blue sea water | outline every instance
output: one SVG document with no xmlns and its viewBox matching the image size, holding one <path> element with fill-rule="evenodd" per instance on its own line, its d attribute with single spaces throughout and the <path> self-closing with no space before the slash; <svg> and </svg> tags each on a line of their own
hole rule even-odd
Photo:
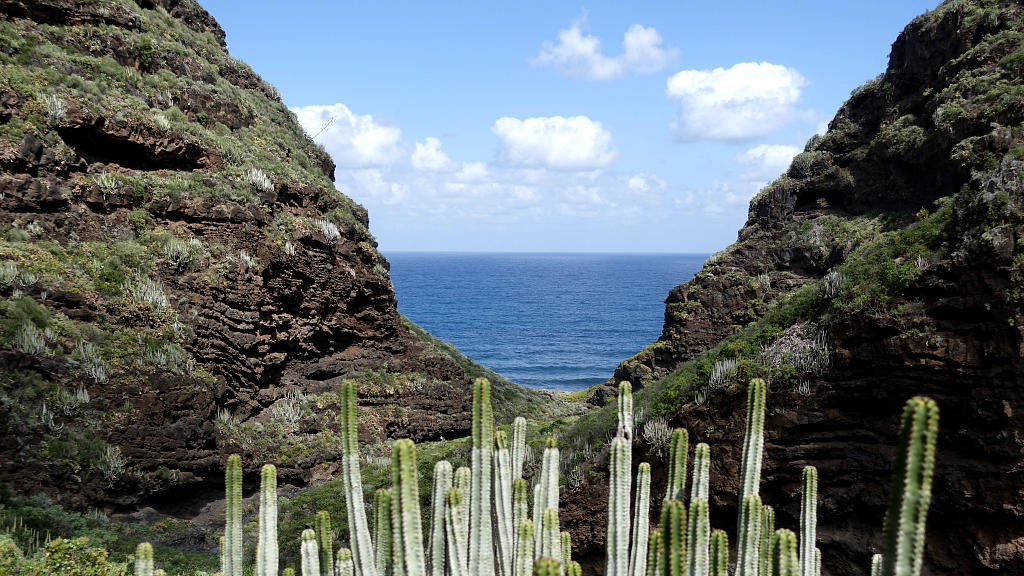
<svg viewBox="0 0 1024 576">
<path fill-rule="evenodd" d="M 660 336 L 664 315 L 664 300 L 671 288 L 690 279 L 701 268 L 707 254 L 656 255 L 556 253 L 449 253 L 387 252 L 400 311 L 434 335 L 451 343 L 476 361 L 520 384 L 532 387 L 573 391 L 607 380 L 619 362 L 641 350 Z"/>
</svg>

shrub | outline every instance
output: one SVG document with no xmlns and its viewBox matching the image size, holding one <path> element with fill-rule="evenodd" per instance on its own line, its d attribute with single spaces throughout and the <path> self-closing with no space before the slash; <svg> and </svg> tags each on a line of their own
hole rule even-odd
<svg viewBox="0 0 1024 576">
<path fill-rule="evenodd" d="M 45 554 L 39 562 L 27 562 L 21 573 L 27 576 L 124 576 L 128 574 L 126 564 L 109 562 L 107 558 L 107 550 L 100 548 L 88 546 L 89 539 L 85 537 L 71 539 L 58 538 L 46 544 L 45 549 Z"/>
<path fill-rule="evenodd" d="M 147 71 L 151 69 L 153 63 L 154 49 L 152 39 L 146 35 L 142 35 L 139 40 L 138 44 L 139 60 L 139 65 L 142 70 Z"/>
</svg>

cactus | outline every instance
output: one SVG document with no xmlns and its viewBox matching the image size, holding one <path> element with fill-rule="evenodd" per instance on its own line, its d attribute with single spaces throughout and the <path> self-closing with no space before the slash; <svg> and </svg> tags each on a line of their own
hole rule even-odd
<svg viewBox="0 0 1024 576">
<path fill-rule="evenodd" d="M 240 456 L 235 454 L 228 457 L 226 468 L 226 519 L 222 565 L 225 576 L 242 576 L 242 524 L 241 511 L 242 489 L 242 465 Z"/>
<path fill-rule="evenodd" d="M 457 516 L 458 522 L 457 526 L 462 536 L 462 544 L 461 549 L 464 555 L 461 561 L 468 571 L 469 551 L 469 539 L 470 497 L 472 493 L 472 472 L 470 468 L 464 466 L 456 469 L 453 483 L 453 487 L 458 488 L 461 492 L 460 505 L 461 513 Z"/>
<path fill-rule="evenodd" d="M 773 560 L 772 572 L 777 576 L 797 576 L 799 573 L 799 565 L 797 549 L 797 537 L 792 531 L 784 529 L 778 529 L 773 536 Z"/>
<path fill-rule="evenodd" d="M 446 460 L 440 460 L 435 464 L 433 478 L 430 537 L 429 536 L 428 558 L 431 568 L 431 575 L 444 576 L 446 555 L 445 544 L 445 498 L 448 492 L 452 487 L 452 480 L 453 470 L 451 464 Z"/>
<path fill-rule="evenodd" d="M 709 576 L 728 576 L 729 555 L 728 542 L 728 536 L 724 530 L 714 530 L 711 535 L 709 550 Z"/>
<path fill-rule="evenodd" d="M 709 551 L 710 537 L 709 506 L 707 500 L 701 499 L 694 499 L 690 504 L 687 544 L 687 576 L 706 576 L 709 572 Z"/>
<path fill-rule="evenodd" d="M 355 569 L 351 550 L 344 548 L 339 548 L 336 555 L 335 572 L 335 576 L 355 576 Z"/>
<path fill-rule="evenodd" d="M 565 566 L 565 576 L 582 576 L 582 568 L 579 563 L 574 561 L 569 561 Z"/>
<path fill-rule="evenodd" d="M 634 510 L 634 516 L 632 529 L 633 533 L 633 540 L 630 559 L 629 576 L 645 576 L 647 572 L 647 558 L 650 524 L 649 520 L 650 500 L 650 483 L 651 479 L 650 464 L 645 462 L 638 465 L 637 480 L 637 500 Z"/>
<path fill-rule="evenodd" d="M 423 543 L 418 484 L 418 473 L 416 461 L 415 445 L 410 439 L 396 440 L 392 448 L 392 504 L 391 509 L 393 544 L 393 569 L 395 574 L 402 576 L 426 576 L 426 565 Z"/>
<path fill-rule="evenodd" d="M 881 576 L 882 574 L 881 570 L 882 570 L 883 559 L 882 554 L 874 554 L 872 558 L 872 563 L 871 567 L 870 576 Z"/>
<path fill-rule="evenodd" d="M 278 553 L 278 538 L 277 527 L 278 523 L 277 502 L 277 491 L 276 468 L 272 465 L 268 464 L 263 466 L 261 470 L 260 503 L 258 521 L 259 536 L 256 553 L 256 576 L 277 576 L 279 564 Z"/>
<path fill-rule="evenodd" d="M 320 511 L 315 515 L 314 522 L 314 529 L 316 534 L 318 545 L 319 563 L 321 570 L 321 576 L 333 576 L 333 568 L 334 564 L 333 555 L 333 547 L 330 516 L 327 511 Z"/>
<path fill-rule="evenodd" d="M 745 523 L 741 527 L 738 538 L 736 576 L 757 576 L 759 566 L 763 507 L 760 496 L 753 495 L 744 500 L 741 512 L 741 516 Z"/>
<path fill-rule="evenodd" d="M 542 534 L 540 552 L 540 557 L 558 558 L 562 558 L 561 543 L 561 534 L 559 528 L 558 509 L 548 509 L 543 512 L 541 530 Z"/>
<path fill-rule="evenodd" d="M 493 523 L 497 529 L 496 549 L 498 573 L 502 576 L 512 576 L 514 561 L 514 530 L 512 504 L 512 469 L 507 434 L 499 430 L 495 435 L 496 448 L 494 452 L 494 476 Z"/>
<path fill-rule="evenodd" d="M 633 434 L 633 402 L 630 382 L 626 381 L 622 381 L 619 385 L 617 400 L 618 408 L 618 427 L 616 432 L 616 436 L 625 438 L 632 446 Z"/>
<path fill-rule="evenodd" d="M 814 555 L 814 573 L 813 571 L 814 576 L 821 576 L 821 551 L 819 548 L 815 548 Z"/>
<path fill-rule="evenodd" d="M 465 512 L 463 492 L 458 488 L 450 488 L 446 494 L 445 507 L 445 523 L 447 547 L 447 557 L 448 573 L 452 576 L 468 576 L 468 566 L 467 541 L 468 533 L 463 516 Z M 439 576 L 435 574 L 431 576 Z"/>
<path fill-rule="evenodd" d="M 885 576 L 917 576 L 921 572 L 926 517 L 930 502 L 939 413 L 934 400 L 920 396 L 909 399 L 903 413 L 897 457 L 895 464 L 889 506 L 885 521 L 881 573 Z"/>
<path fill-rule="evenodd" d="M 286 568 L 282 571 L 281 576 L 295 576 L 295 572 L 294 569 L 289 567 L 290 568 Z"/>
<path fill-rule="evenodd" d="M 341 409 L 342 468 L 343 488 L 346 495 L 346 507 L 349 531 L 349 541 L 356 571 L 359 576 L 377 576 L 373 547 L 366 518 L 359 458 L 357 428 L 358 424 L 357 409 L 357 394 L 356 383 L 351 380 L 344 380 L 341 386 L 342 411 Z"/>
<path fill-rule="evenodd" d="M 494 428 L 490 384 L 486 378 L 477 378 L 474 382 L 472 429 L 472 443 L 471 464 L 472 474 L 469 524 L 470 528 L 469 543 L 469 573 L 475 576 L 492 576 L 495 570 L 494 563 L 494 548 L 490 508 L 492 504 L 492 466 L 494 439 Z"/>
<path fill-rule="evenodd" d="M 649 535 L 647 553 L 647 567 L 646 576 L 660 576 L 660 560 L 662 552 L 662 539 L 660 529 L 650 530 Z"/>
<path fill-rule="evenodd" d="M 373 543 L 374 547 L 374 562 L 378 576 L 390 576 L 393 550 L 393 543 L 391 529 L 391 489 L 382 489 L 375 490 L 373 507 L 374 527 Z"/>
<path fill-rule="evenodd" d="M 754 527 L 747 520 L 747 499 L 758 494 L 763 450 L 763 438 L 766 386 L 762 379 L 752 379 L 749 385 L 746 427 L 742 455 L 740 486 L 740 511 L 737 530 L 738 538 L 736 576 L 757 576 L 757 554 L 752 558 L 748 557 L 747 552 L 759 549 L 759 541 L 747 542 L 746 537 Z M 759 518 L 762 511 L 759 503 L 756 511 Z M 754 531 L 759 533 L 760 527 L 759 522 Z"/>
<path fill-rule="evenodd" d="M 563 567 L 567 567 L 572 562 L 571 547 L 571 534 L 567 531 L 561 531 L 561 543 L 560 547 L 561 553 L 561 560 Z"/>
<path fill-rule="evenodd" d="M 800 526 L 799 554 L 800 576 L 814 576 L 814 554 L 816 538 L 817 512 L 817 469 L 812 466 L 808 466 L 803 469 L 802 478 L 802 496 L 799 528 Z"/>
<path fill-rule="evenodd" d="M 612 441 L 609 474 L 608 520 L 606 538 L 607 561 L 606 576 L 628 576 L 629 564 L 629 548 L 630 472 L 628 454 L 632 448 L 629 442 L 624 436 L 617 436 Z"/>
<path fill-rule="evenodd" d="M 517 539 L 519 543 L 516 550 L 516 576 L 528 576 L 532 573 L 534 561 L 534 551 L 533 524 L 531 520 L 527 519 L 523 519 L 518 525 L 517 532 Z"/>
<path fill-rule="evenodd" d="M 668 481 L 664 501 L 675 500 L 682 501 L 685 496 L 684 492 L 686 479 L 689 437 L 686 429 L 675 429 L 671 435 L 669 450 L 669 462 Z"/>
<path fill-rule="evenodd" d="M 541 539 L 543 535 L 543 513 L 549 509 L 559 510 L 559 451 L 556 438 L 550 437 L 546 441 L 546 446 L 543 452 L 540 479 L 535 489 L 534 514 L 534 540 L 535 556 L 538 558 L 543 555 Z"/>
<path fill-rule="evenodd" d="M 759 572 L 759 576 L 772 576 L 772 562 L 771 558 L 773 552 L 772 543 L 775 530 L 775 518 L 774 509 L 766 504 L 763 508 L 761 534 Z"/>
<path fill-rule="evenodd" d="M 661 523 L 662 549 L 660 562 L 661 566 L 660 571 L 661 576 L 683 576 L 686 571 L 687 515 L 685 506 L 681 501 L 671 500 L 663 504 Z"/>
<path fill-rule="evenodd" d="M 514 550 L 518 550 L 520 545 L 519 536 L 519 527 L 522 521 L 527 520 L 530 512 L 529 505 L 529 484 L 525 479 L 517 478 L 513 484 L 513 523 L 517 528 L 515 532 Z M 515 556 L 518 557 L 518 552 Z"/>
<path fill-rule="evenodd" d="M 523 478 L 523 468 L 525 460 L 526 448 L 526 431 L 527 423 L 524 417 L 520 416 L 515 418 L 513 425 L 513 432 L 511 454 L 512 476 L 513 480 Z"/>
<path fill-rule="evenodd" d="M 320 576 L 319 556 L 315 530 L 310 529 L 305 529 L 301 535 L 301 544 L 300 548 L 301 562 L 301 570 L 302 576 Z"/>
<path fill-rule="evenodd" d="M 700 443 L 695 447 L 694 458 L 693 480 L 691 488 L 690 501 L 701 499 L 709 501 L 710 461 L 710 447 L 705 443 Z"/>
<path fill-rule="evenodd" d="M 144 542 L 137 545 L 135 556 L 135 576 L 153 576 L 154 571 L 153 550 L 152 545 L 147 542 Z"/>
<path fill-rule="evenodd" d="M 536 576 L 559 576 L 561 568 L 559 562 L 553 558 L 547 557 L 542 557 L 535 561 L 533 575 Z"/>
</svg>

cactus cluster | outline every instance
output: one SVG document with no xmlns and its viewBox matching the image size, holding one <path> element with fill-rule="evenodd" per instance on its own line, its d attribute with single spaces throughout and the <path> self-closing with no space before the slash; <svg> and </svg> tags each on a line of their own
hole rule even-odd
<svg viewBox="0 0 1024 576">
<path fill-rule="evenodd" d="M 530 509 L 530 485 L 521 477 L 526 450 L 526 420 L 518 417 L 513 425 L 511 446 L 505 432 L 495 432 L 488 380 L 474 381 L 472 466 L 455 470 L 447 460 L 435 464 L 429 523 L 421 515 L 416 448 L 411 440 L 397 440 L 392 447 L 392 487 L 374 492 L 372 537 L 363 504 L 356 424 L 356 384 L 343 382 L 342 473 L 346 496 L 350 547 L 338 549 L 335 556 L 330 516 L 321 510 L 301 537 L 301 575 L 312 576 L 581 576 L 581 566 L 572 560 L 570 535 L 559 528 L 559 451 L 556 439 L 547 439 Z M 685 504 L 689 436 L 685 429 L 674 430 L 670 442 L 668 480 L 657 529 L 651 529 L 651 466 L 646 462 L 638 464 L 634 504 L 631 475 L 633 406 L 630 384 L 620 384 L 616 435 L 610 446 L 610 459 L 606 574 L 610 576 L 729 576 L 729 548 L 727 532 L 710 526 L 710 448 L 702 442 L 694 448 L 692 482 Z M 775 528 L 775 511 L 761 502 L 759 488 L 763 445 L 766 385 L 757 379 L 750 381 L 741 471 L 735 576 L 821 576 L 821 552 L 816 547 L 818 470 L 811 466 L 804 467 L 799 532 Z M 883 553 L 872 557 L 871 576 L 919 576 L 922 561 L 925 518 L 929 504 L 939 412 L 933 400 L 918 397 L 909 400 L 904 412 L 890 504 L 885 522 Z M 276 469 L 269 464 L 261 470 L 255 576 L 278 576 L 277 501 Z M 241 489 L 242 461 L 234 454 L 227 459 L 225 531 L 221 544 L 221 570 L 225 576 L 242 575 Z M 136 550 L 135 575 L 155 576 L 152 547 L 144 542 Z M 294 570 L 286 567 L 281 576 L 294 575 Z"/>
</svg>

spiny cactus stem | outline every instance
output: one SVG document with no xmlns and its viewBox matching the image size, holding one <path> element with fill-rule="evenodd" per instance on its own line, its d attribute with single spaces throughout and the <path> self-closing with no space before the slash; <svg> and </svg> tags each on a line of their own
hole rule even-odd
<svg viewBox="0 0 1024 576">
<path fill-rule="evenodd" d="M 426 576 L 426 565 L 423 544 L 418 485 L 418 474 L 414 443 L 407 439 L 396 440 L 392 448 L 392 531 L 394 542 L 393 566 L 396 573 L 405 576 Z"/>
<path fill-rule="evenodd" d="M 335 576 L 355 576 L 355 569 L 351 550 L 346 548 L 339 548 L 336 555 Z"/>
<path fill-rule="evenodd" d="M 660 572 L 660 564 L 662 552 L 662 535 L 660 529 L 650 530 L 649 535 L 647 553 L 647 567 L 646 576 L 657 576 Z"/>
<path fill-rule="evenodd" d="M 709 500 L 710 456 L 710 447 L 705 443 L 700 443 L 695 447 L 694 460 L 693 479 L 690 496 L 691 501 L 698 499 Z"/>
<path fill-rule="evenodd" d="M 301 535 L 301 542 L 300 551 L 302 576 L 320 576 L 319 555 L 315 531 L 311 529 L 305 529 Z"/>
<path fill-rule="evenodd" d="M 520 416 L 515 418 L 513 425 L 513 429 L 512 450 L 511 454 L 512 462 L 512 474 L 513 480 L 518 479 L 523 477 L 523 467 L 525 459 L 526 433 L 527 423 L 524 417 Z"/>
<path fill-rule="evenodd" d="M 445 509 L 446 530 L 448 574 L 452 576 L 468 576 L 468 555 L 466 550 L 467 544 L 467 533 L 464 527 L 465 523 L 462 517 L 465 512 L 462 505 L 463 497 L 463 491 L 458 488 L 450 488 L 446 494 Z"/>
<path fill-rule="evenodd" d="M 709 506 L 707 501 L 703 499 L 694 499 L 690 505 L 687 556 L 687 575 L 692 576 L 706 576 L 709 571 L 709 553 L 710 535 Z"/>
<path fill-rule="evenodd" d="M 225 576 L 242 576 L 242 532 L 241 519 L 242 481 L 242 466 L 241 457 L 236 454 L 228 457 L 226 469 L 226 513 L 224 565 L 225 571 Z"/>
<path fill-rule="evenodd" d="M 799 557 L 800 571 L 800 576 L 814 576 L 814 551 L 816 547 L 817 501 L 817 469 L 812 466 L 808 466 L 803 469 L 802 478 L 802 493 L 800 523 Z"/>
<path fill-rule="evenodd" d="M 686 429 L 675 429 L 672 434 L 669 446 L 669 462 L 668 481 L 664 501 L 674 500 L 683 501 L 684 495 L 687 467 L 689 437 Z"/>
<path fill-rule="evenodd" d="M 154 569 L 153 550 L 152 545 L 147 542 L 143 542 L 138 545 L 136 549 L 135 570 L 135 576 L 153 576 Z"/>
<path fill-rule="evenodd" d="M 524 519 L 518 524 L 517 533 L 517 538 L 518 544 L 516 552 L 516 576 L 529 576 L 532 574 L 535 557 L 534 551 L 533 524 L 532 520 Z"/>
<path fill-rule="evenodd" d="M 377 576 L 375 561 L 375 552 L 370 535 L 368 523 L 366 518 L 359 458 L 357 430 L 358 426 L 357 409 L 357 390 L 355 381 L 347 380 L 341 384 L 342 408 L 340 414 L 342 418 L 342 467 L 343 485 L 346 495 L 346 507 L 349 530 L 349 540 L 357 575 L 362 576 Z"/>
<path fill-rule="evenodd" d="M 684 504 L 679 501 L 671 500 L 663 504 L 661 524 L 662 544 L 661 567 L 661 576 L 681 576 L 685 575 L 687 534 L 687 512 Z"/>
<path fill-rule="evenodd" d="M 453 474 L 452 465 L 446 460 L 440 460 L 434 465 L 431 507 L 431 522 L 428 555 L 431 568 L 431 574 L 445 575 L 445 498 L 448 491 L 452 488 Z"/>
<path fill-rule="evenodd" d="M 475 576 L 490 576 L 494 571 L 494 556 L 491 513 L 492 499 L 492 457 L 494 442 L 494 429 L 490 385 L 486 378 L 479 378 L 474 381 L 471 464 L 472 476 L 470 503 L 469 572 Z"/>
<path fill-rule="evenodd" d="M 628 576 L 629 572 L 630 502 L 630 465 L 628 455 L 632 446 L 624 436 L 618 436 L 612 440 L 609 479 L 610 483 L 607 534 L 606 541 L 607 553 L 606 576 Z"/>
<path fill-rule="evenodd" d="M 709 558 L 710 562 L 709 572 L 710 576 L 728 576 L 729 554 L 727 533 L 722 530 L 714 530 L 711 535 L 710 542 Z"/>
<path fill-rule="evenodd" d="M 637 500 L 634 510 L 633 527 L 632 525 L 633 540 L 629 568 L 629 576 L 645 576 L 647 571 L 647 557 L 649 532 L 651 465 L 643 461 L 638 467 L 637 478 Z"/>
<path fill-rule="evenodd" d="M 777 576 L 797 576 L 799 572 L 799 565 L 797 549 L 797 537 L 792 531 L 784 529 L 780 529 L 775 532 L 773 539 L 773 547 L 775 552 L 773 555 L 773 573 Z"/>
<path fill-rule="evenodd" d="M 279 564 L 278 553 L 278 530 L 276 467 L 270 464 L 262 466 L 261 473 L 260 502 L 258 526 L 259 530 L 259 536 L 256 555 L 256 576 L 277 576 Z"/>
<path fill-rule="evenodd" d="M 327 511 L 319 511 L 316 515 L 314 521 L 314 529 L 316 533 L 318 546 L 319 562 L 321 572 L 321 576 L 333 576 L 333 546 L 330 516 Z"/>
<path fill-rule="evenodd" d="M 390 576 L 393 548 L 393 542 L 391 528 L 391 489 L 380 488 L 375 491 L 373 507 L 374 525 L 374 534 L 373 541 L 374 545 L 375 565 L 377 572 L 380 576 Z"/>
<path fill-rule="evenodd" d="M 534 576 L 560 576 L 560 563 L 553 558 L 547 557 L 540 557 L 535 563 L 533 572 Z"/>
<path fill-rule="evenodd" d="M 773 550 L 772 545 L 775 529 L 775 518 L 774 509 L 766 504 L 763 508 L 761 533 L 760 566 L 759 576 L 772 576 L 772 558 Z"/>
</svg>

